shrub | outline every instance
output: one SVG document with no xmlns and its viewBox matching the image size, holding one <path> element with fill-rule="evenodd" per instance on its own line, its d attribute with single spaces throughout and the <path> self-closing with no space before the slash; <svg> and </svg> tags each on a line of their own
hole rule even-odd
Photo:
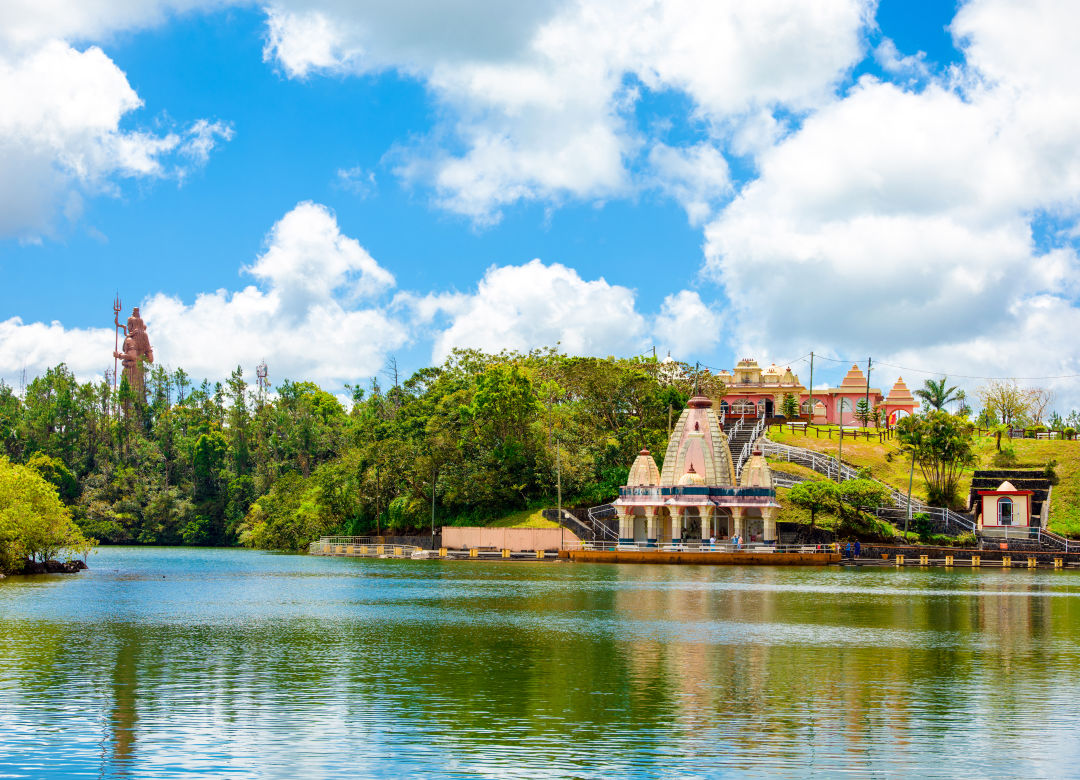
<svg viewBox="0 0 1080 780">
<path fill-rule="evenodd" d="M 1015 465 L 1017 461 L 1015 449 L 1012 445 L 1004 445 L 1001 450 L 995 453 L 992 459 L 993 465 L 999 467 L 1007 467 Z"/>
<path fill-rule="evenodd" d="M 920 512 L 913 514 L 909 530 L 915 533 L 921 541 L 927 541 L 933 533 L 933 524 L 931 519 L 928 514 Z"/>
</svg>

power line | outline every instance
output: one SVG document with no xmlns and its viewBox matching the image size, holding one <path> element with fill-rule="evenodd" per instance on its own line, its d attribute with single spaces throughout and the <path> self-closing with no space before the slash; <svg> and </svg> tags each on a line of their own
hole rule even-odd
<svg viewBox="0 0 1080 780">
<path fill-rule="evenodd" d="M 878 365 L 891 367 L 899 370 L 935 376 L 952 377 L 960 379 L 991 380 L 1035 381 L 1061 379 L 1080 378 L 1080 374 L 1026 377 L 1014 376 L 994 376 L 966 375 L 943 371 L 935 371 L 894 364 L 879 359 Z M 815 354 L 816 358 L 827 360 L 838 363 L 848 363 L 857 364 L 858 361 L 830 357 Z"/>
</svg>

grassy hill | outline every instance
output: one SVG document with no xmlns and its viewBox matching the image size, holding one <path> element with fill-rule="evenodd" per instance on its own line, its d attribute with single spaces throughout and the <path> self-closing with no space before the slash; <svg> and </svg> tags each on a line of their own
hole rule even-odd
<svg viewBox="0 0 1080 780">
<path fill-rule="evenodd" d="M 1055 460 L 1059 484 L 1054 486 L 1051 500 L 1049 526 L 1052 531 L 1080 538 L 1080 441 L 1024 440 L 1003 441 L 1014 448 L 1017 463 L 1008 467 L 1042 469 Z M 875 477 L 906 493 L 911 460 L 900 452 L 898 443 L 894 440 L 883 442 L 845 439 L 843 443 L 843 461 L 858 467 L 869 467 Z M 836 456 L 839 442 L 835 436 L 831 439 L 773 428 L 768 435 L 771 440 Z M 994 468 L 993 459 L 997 451 L 994 436 L 979 436 L 976 440 L 976 464 L 961 475 L 960 488 L 961 496 L 966 499 L 970 489 L 972 470 Z M 927 486 L 916 465 L 912 493 L 924 501 L 927 497 Z M 796 473 L 790 464 L 776 464 L 773 468 Z"/>
</svg>

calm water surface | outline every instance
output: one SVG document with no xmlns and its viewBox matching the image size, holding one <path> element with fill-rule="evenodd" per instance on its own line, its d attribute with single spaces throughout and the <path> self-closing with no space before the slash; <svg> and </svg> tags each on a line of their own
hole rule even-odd
<svg viewBox="0 0 1080 780">
<path fill-rule="evenodd" d="M 310 558 L 233 550 L 106 548 L 90 558 L 91 570 L 78 575 L 8 579 L 0 583 L 0 777 L 106 777 L 165 778 L 194 773 L 230 778 L 351 777 L 704 777 L 750 775 L 1031 777 L 1080 775 L 1080 572 L 619 566 L 570 564 L 373 561 Z"/>
</svg>

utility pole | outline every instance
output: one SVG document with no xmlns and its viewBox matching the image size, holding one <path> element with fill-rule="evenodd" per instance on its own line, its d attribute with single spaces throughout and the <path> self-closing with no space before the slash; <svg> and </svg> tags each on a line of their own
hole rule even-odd
<svg viewBox="0 0 1080 780">
<path fill-rule="evenodd" d="M 839 402 L 839 423 L 838 427 L 839 431 L 839 438 L 838 455 L 837 459 L 838 463 L 837 476 L 837 484 L 842 481 L 841 475 L 842 467 L 842 448 L 844 431 L 843 428 L 843 407 L 844 401 L 842 398 Z"/>
<path fill-rule="evenodd" d="M 872 364 L 872 358 L 868 357 L 868 362 L 866 386 L 866 394 L 865 398 L 866 406 L 866 416 L 864 419 L 864 427 L 868 427 L 869 417 L 871 409 L 869 403 L 870 376 Z"/>
<path fill-rule="evenodd" d="M 560 441 L 556 434 L 556 456 L 557 478 L 557 513 L 560 530 L 560 549 L 565 548 L 564 521 L 562 517 L 561 498 L 561 460 Z"/>
<path fill-rule="evenodd" d="M 904 541 L 907 542 L 907 537 L 908 529 L 912 516 L 912 500 L 913 474 L 915 458 L 915 449 L 913 446 L 909 476 L 909 485 L 907 505 L 907 515 L 905 520 L 904 533 Z"/>
<path fill-rule="evenodd" d="M 431 516 L 431 526 L 432 548 L 434 551 L 435 529 L 435 505 L 436 497 L 435 493 L 436 485 L 436 471 L 433 458 L 432 463 L 432 483 Z"/>
<path fill-rule="evenodd" d="M 810 375 L 809 398 L 810 416 L 809 423 L 813 424 L 814 413 L 815 409 L 813 391 L 813 376 L 814 354 L 813 350 L 810 354 Z"/>
</svg>

